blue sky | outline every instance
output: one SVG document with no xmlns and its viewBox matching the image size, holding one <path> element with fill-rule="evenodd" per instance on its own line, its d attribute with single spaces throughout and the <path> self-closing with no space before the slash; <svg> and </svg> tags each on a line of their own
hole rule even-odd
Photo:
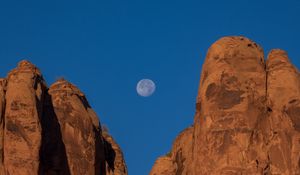
<svg viewBox="0 0 300 175">
<path fill-rule="evenodd" d="M 288 52 L 293 63 L 299 66 L 300 16 L 300 1 L 296 0 L 283 1 L 273 0 L 244 0 L 196 1 L 188 0 L 182 1 L 172 0 L 99 0 L 71 1 L 67 0 L 37 1 L 32 0 L 20 1 L 11 0 L 7 1 L 1 0 L 0 5 L 0 76 L 2 77 L 22 59 L 28 59 L 41 69 L 49 86 L 59 77 L 64 77 L 75 84 L 84 92 L 103 123 L 108 126 L 111 133 L 123 149 L 130 175 L 144 175 L 148 174 L 156 158 L 168 152 L 177 134 L 193 122 L 195 103 L 202 64 L 208 47 L 216 40 L 222 36 L 233 35 L 244 35 L 259 43 L 264 49 L 266 54 L 272 48 L 282 48 Z M 157 90 L 154 95 L 148 98 L 144 98 L 137 95 L 135 89 L 136 83 L 143 78 L 150 78 L 156 82 Z"/>
</svg>

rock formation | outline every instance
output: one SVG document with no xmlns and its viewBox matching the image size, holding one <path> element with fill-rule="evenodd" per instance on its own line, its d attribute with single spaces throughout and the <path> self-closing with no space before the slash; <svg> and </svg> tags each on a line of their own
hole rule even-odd
<svg viewBox="0 0 300 175">
<path fill-rule="evenodd" d="M 75 86 L 65 80 L 60 80 L 56 82 L 48 88 L 39 69 L 27 61 L 21 61 L 16 69 L 12 70 L 5 79 L 0 79 L 0 171 L 0 175 L 103 175 L 127 175 L 127 170 L 121 149 L 108 133 L 102 132 L 100 123 L 96 114 L 91 108 L 84 94 Z"/>
<path fill-rule="evenodd" d="M 231 175 L 235 174 L 252 175 L 266 175 L 270 174 L 291 175 L 300 174 L 300 75 L 298 71 L 290 62 L 286 53 L 281 50 L 271 50 L 265 63 L 263 49 L 252 41 L 244 37 L 224 37 L 214 43 L 209 49 L 203 67 L 196 105 L 196 112 L 193 125 L 184 131 L 177 137 L 169 154 L 158 159 L 149 175 L 209 175 L 214 174 Z"/>
<path fill-rule="evenodd" d="M 108 133 L 104 131 L 102 134 L 104 142 L 104 146 L 106 161 L 106 175 L 123 175 L 126 171 L 127 173 L 127 168 L 124 161 L 123 156 L 123 154 L 120 147 Z"/>
</svg>

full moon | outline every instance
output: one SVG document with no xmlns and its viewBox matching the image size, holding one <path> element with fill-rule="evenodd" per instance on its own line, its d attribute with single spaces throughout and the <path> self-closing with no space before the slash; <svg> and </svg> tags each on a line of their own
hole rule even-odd
<svg viewBox="0 0 300 175">
<path fill-rule="evenodd" d="M 137 84 L 136 88 L 137 92 L 140 96 L 147 97 L 151 96 L 155 91 L 156 87 L 155 83 L 152 80 L 148 79 L 143 79 L 141 80 L 137 83 Z"/>
</svg>

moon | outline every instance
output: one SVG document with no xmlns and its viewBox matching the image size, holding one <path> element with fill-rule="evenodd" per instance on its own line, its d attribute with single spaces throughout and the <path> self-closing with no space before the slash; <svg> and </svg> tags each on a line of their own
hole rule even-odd
<svg viewBox="0 0 300 175">
<path fill-rule="evenodd" d="M 154 82 L 152 80 L 148 79 L 143 79 L 141 80 L 137 83 L 136 90 L 139 95 L 144 97 L 148 97 L 152 95 L 155 91 L 156 90 L 156 86 Z"/>
</svg>

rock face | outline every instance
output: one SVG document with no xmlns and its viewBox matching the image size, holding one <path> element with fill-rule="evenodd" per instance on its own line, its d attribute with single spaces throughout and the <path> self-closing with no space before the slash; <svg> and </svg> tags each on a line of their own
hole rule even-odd
<svg viewBox="0 0 300 175">
<path fill-rule="evenodd" d="M 214 174 L 231 175 L 235 174 L 252 175 L 265 175 L 269 174 L 292 175 L 300 174 L 300 75 L 298 71 L 290 62 L 286 53 L 281 50 L 271 50 L 265 63 L 263 50 L 254 42 L 244 37 L 224 37 L 213 44 L 209 49 L 203 66 L 199 90 L 196 105 L 196 112 L 193 125 L 184 131 L 177 137 L 169 154 L 158 159 L 149 175 L 207 175 Z"/>
<path fill-rule="evenodd" d="M 108 133 L 104 131 L 102 134 L 104 143 L 104 147 L 106 160 L 106 171 L 107 175 L 122 175 L 126 174 L 127 170 L 123 157 L 123 154 L 120 147 Z"/>
<path fill-rule="evenodd" d="M 96 113 L 92 110 L 84 94 L 75 86 L 64 80 L 60 80 L 56 82 L 48 88 L 39 69 L 27 61 L 21 61 L 16 69 L 12 70 L 5 79 L 0 79 L 0 162 L 0 175 L 84 175 L 127 175 L 127 170 L 123 156 L 120 148 L 107 133 L 103 133 Z"/>
<path fill-rule="evenodd" d="M 43 109 L 42 105 L 43 103 L 44 83 L 41 74 L 37 68 L 28 62 L 23 61 L 19 63 L 17 68 L 13 70 L 8 74 L 6 92 L 5 96 L 6 102 L 4 121 L 4 150 L 3 148 L 4 156 L 4 168 L 5 174 L 29 174 L 32 172 L 38 172 L 39 166 L 39 149 L 41 145 L 42 137 L 42 130 L 40 121 Z"/>
</svg>

